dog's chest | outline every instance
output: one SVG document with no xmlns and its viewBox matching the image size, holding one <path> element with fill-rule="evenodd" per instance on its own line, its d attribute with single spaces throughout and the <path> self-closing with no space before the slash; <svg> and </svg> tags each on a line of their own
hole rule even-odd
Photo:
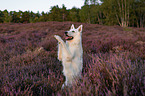
<svg viewBox="0 0 145 96">
<path fill-rule="evenodd" d="M 81 45 L 75 44 L 67 44 L 67 46 L 69 50 L 71 53 L 72 54 L 75 56 L 80 57 L 82 54 L 82 49 Z"/>
</svg>

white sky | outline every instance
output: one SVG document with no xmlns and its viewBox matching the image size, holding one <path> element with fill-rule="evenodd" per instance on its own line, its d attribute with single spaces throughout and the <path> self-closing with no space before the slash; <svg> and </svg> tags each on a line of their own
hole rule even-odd
<svg viewBox="0 0 145 96">
<path fill-rule="evenodd" d="M 24 11 L 29 11 L 27 10 L 32 11 L 36 13 L 37 13 L 38 10 L 41 14 L 42 11 L 46 12 L 50 12 L 49 11 L 51 7 L 52 6 L 59 5 L 57 6 L 62 7 L 62 4 L 64 4 L 67 9 L 70 9 L 75 6 L 75 7 L 80 8 L 84 5 L 84 1 L 86 0 L 0 0 L 0 10 L 2 11 L 6 9 L 9 11 L 16 11 L 18 12 L 19 10 Z"/>
</svg>

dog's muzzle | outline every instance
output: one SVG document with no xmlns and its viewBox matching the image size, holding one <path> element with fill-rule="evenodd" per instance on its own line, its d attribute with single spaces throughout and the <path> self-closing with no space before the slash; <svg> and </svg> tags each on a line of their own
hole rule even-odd
<svg viewBox="0 0 145 96">
<path fill-rule="evenodd" d="M 72 40 L 74 38 L 71 36 L 69 36 L 67 31 L 65 32 L 66 38 L 64 39 L 68 40 Z"/>
</svg>

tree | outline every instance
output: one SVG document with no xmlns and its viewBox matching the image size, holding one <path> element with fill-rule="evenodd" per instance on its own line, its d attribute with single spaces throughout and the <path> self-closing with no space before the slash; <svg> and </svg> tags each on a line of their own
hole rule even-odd
<svg viewBox="0 0 145 96">
<path fill-rule="evenodd" d="M 82 7 L 79 13 L 80 19 L 81 22 L 90 23 L 91 23 L 90 16 L 90 6 L 88 5 L 86 5 Z"/>
<path fill-rule="evenodd" d="M 134 5 L 135 8 L 137 21 L 137 27 L 144 27 L 145 25 L 145 0 L 137 0 L 135 3 L 135 7 Z"/>
<path fill-rule="evenodd" d="M 35 16 L 35 12 L 34 14 L 31 10 L 30 15 L 29 22 L 32 23 L 36 23 L 34 22 Z"/>
<path fill-rule="evenodd" d="M 118 24 L 117 19 L 114 17 L 116 17 L 115 12 L 117 12 L 113 10 L 115 10 L 115 6 L 117 5 L 115 5 L 113 0 L 103 0 L 103 3 L 101 5 L 101 9 L 104 16 L 104 22 L 102 22 L 106 25 L 114 25 Z"/>
<path fill-rule="evenodd" d="M 11 11 L 10 14 L 12 17 L 12 18 L 11 22 L 16 23 L 20 23 L 21 21 L 21 19 L 22 11 L 17 12 L 15 11 Z"/>
<path fill-rule="evenodd" d="M 85 0 L 85 3 L 83 4 L 88 5 L 94 5 L 98 4 L 99 0 Z"/>
<path fill-rule="evenodd" d="M 22 17 L 23 13 L 20 9 L 17 16 L 17 17 L 20 23 L 22 22 Z"/>
<path fill-rule="evenodd" d="M 3 19 L 4 23 L 10 23 L 12 18 L 11 17 L 8 11 L 6 10 L 3 11 L 4 18 Z"/>
<path fill-rule="evenodd" d="M 105 15 L 105 24 L 110 25 L 118 24 L 123 27 L 134 26 L 142 27 L 144 26 L 145 18 L 145 0 L 102 0 L 103 2 L 101 6 L 103 10 L 103 14 Z"/>
<path fill-rule="evenodd" d="M 102 5 L 99 5 L 98 0 L 85 0 L 85 5 L 81 8 L 80 12 L 80 16 L 81 22 L 91 23 L 96 24 L 94 23 L 102 24 L 103 22 L 102 23 L 103 17 L 101 7 L 100 6 Z"/>
<path fill-rule="evenodd" d="M 90 6 L 90 22 L 94 24 L 98 23 L 96 24 L 102 24 L 103 17 L 102 16 L 101 8 L 99 4 L 95 5 L 93 4 L 91 5 Z"/>
<path fill-rule="evenodd" d="M 61 12 L 60 8 L 57 6 L 59 5 L 51 7 L 50 14 L 50 21 L 62 21 L 62 18 L 60 14 Z"/>
<path fill-rule="evenodd" d="M 69 12 L 69 16 L 71 21 L 75 22 L 79 22 L 80 20 L 80 18 L 79 13 L 80 9 L 73 7 Z"/>
<path fill-rule="evenodd" d="M 26 23 L 44 22 L 49 21 L 67 21 L 80 22 L 97 24 L 112 25 L 119 25 L 123 27 L 133 26 L 134 27 L 145 27 L 145 0 L 85 0 L 84 3 L 84 7 L 83 5 L 81 9 L 75 8 L 75 7 L 69 10 L 66 9 L 65 5 L 61 5 L 63 6 L 60 8 L 57 6 L 59 5 L 51 7 L 51 9 L 49 13 L 42 12 L 41 15 L 39 12 L 35 13 L 27 11 L 24 12 L 20 11 L 19 12 L 13 11 L 9 12 L 7 11 L 8 10 L 0 11 L 0 23 L 9 23 L 7 22 L 21 23 L 25 22 Z M 103 3 L 98 3 L 101 1 Z"/>
<path fill-rule="evenodd" d="M 130 18 L 129 14 L 130 8 L 131 0 L 121 0 L 119 1 L 120 0 L 116 1 L 117 4 L 119 8 L 119 10 L 116 10 L 119 12 L 116 12 L 116 16 L 120 26 L 124 27 L 128 27 L 129 21 L 129 16 Z M 117 8 L 117 7 L 116 6 L 116 8 Z"/>
<path fill-rule="evenodd" d="M 62 21 L 67 21 L 68 20 L 68 16 L 69 14 L 64 4 L 63 3 L 61 10 L 61 14 L 60 14 L 62 17 Z"/>
<path fill-rule="evenodd" d="M 106 23 L 109 25 L 113 25 L 115 24 L 116 26 L 117 22 L 120 26 L 124 27 L 127 27 L 129 24 L 129 20 L 130 14 L 129 16 L 130 9 L 130 5 L 132 0 L 103 0 L 103 4 L 101 5 L 103 10 L 103 14 L 105 15 L 106 19 Z"/>
<path fill-rule="evenodd" d="M 25 23 L 29 23 L 30 21 L 29 22 L 30 16 L 30 12 L 28 11 L 26 11 L 22 13 L 22 22 Z"/>
<path fill-rule="evenodd" d="M 49 14 L 51 15 L 49 17 L 50 21 L 67 21 L 69 17 L 68 16 L 68 11 L 67 11 L 65 6 L 63 4 L 61 9 L 60 7 L 59 9 L 58 5 L 53 7 L 52 7 Z"/>
<path fill-rule="evenodd" d="M 4 21 L 4 15 L 2 11 L 0 9 L 0 23 L 3 23 Z"/>
</svg>

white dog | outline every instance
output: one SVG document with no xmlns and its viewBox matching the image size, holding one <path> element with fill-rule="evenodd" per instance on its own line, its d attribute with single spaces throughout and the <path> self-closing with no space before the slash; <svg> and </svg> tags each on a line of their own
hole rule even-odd
<svg viewBox="0 0 145 96">
<path fill-rule="evenodd" d="M 66 42 L 63 41 L 60 36 L 56 35 L 53 36 L 58 40 L 58 58 L 61 62 L 62 60 L 63 69 L 63 73 L 66 78 L 66 80 L 62 87 L 63 88 L 65 86 L 71 86 L 77 79 L 81 78 L 81 74 L 83 65 L 83 57 L 82 40 L 82 25 L 80 25 L 76 30 L 73 24 L 72 25 L 70 30 L 65 32 L 66 38 L 65 37 L 66 41 Z"/>
</svg>

